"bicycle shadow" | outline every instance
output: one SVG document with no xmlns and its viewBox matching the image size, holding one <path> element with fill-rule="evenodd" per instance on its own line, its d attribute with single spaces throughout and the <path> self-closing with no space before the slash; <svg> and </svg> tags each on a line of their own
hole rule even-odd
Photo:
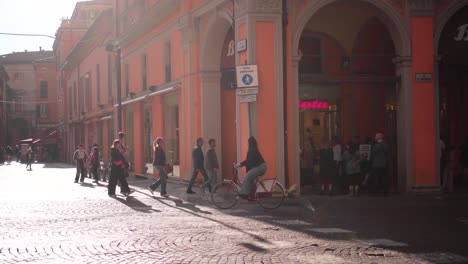
<svg viewBox="0 0 468 264">
<path fill-rule="evenodd" d="M 190 206 L 181 206 L 173 205 L 169 204 L 166 200 L 173 201 L 173 202 L 177 201 L 177 200 L 182 202 L 183 205 L 183 200 L 175 198 L 169 199 L 171 198 L 165 199 L 167 198 L 158 198 L 138 190 L 134 191 L 152 198 L 169 207 L 177 209 L 194 216 L 208 220 L 226 227 L 249 236 L 256 240 L 257 241 L 267 244 L 272 244 L 270 241 L 265 238 L 255 234 L 250 233 L 237 227 L 230 225 L 219 220 L 214 219 L 208 216 L 198 214 L 198 212 L 193 211 L 187 208 L 192 208 L 193 206 L 197 206 L 193 204 Z M 200 210 L 202 209 L 197 208 Z"/>
</svg>

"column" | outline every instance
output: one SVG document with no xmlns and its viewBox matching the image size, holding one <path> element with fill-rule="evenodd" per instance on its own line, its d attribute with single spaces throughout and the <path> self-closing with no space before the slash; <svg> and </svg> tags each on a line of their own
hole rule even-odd
<svg viewBox="0 0 468 264">
<path fill-rule="evenodd" d="M 258 64 L 259 91 L 257 98 L 257 102 L 249 103 L 248 114 L 245 114 L 245 104 L 239 105 L 240 113 L 238 125 L 244 127 L 248 123 L 249 134 L 256 136 L 262 153 L 268 165 L 267 177 L 277 177 L 280 182 L 285 183 L 284 159 L 284 124 L 283 101 L 283 67 L 282 54 L 283 50 L 282 41 L 282 0 L 260 1 L 248 1 L 236 0 L 236 25 L 239 31 L 239 40 L 247 38 L 247 49 L 245 54 L 239 54 L 239 63 Z M 240 145 L 247 145 L 245 129 L 241 129 Z M 241 149 L 241 156 L 245 156 L 245 149 Z"/>
<path fill-rule="evenodd" d="M 435 110 L 434 60 L 433 37 L 433 0 L 414 0 L 409 2 L 410 13 L 411 17 L 410 20 L 412 36 L 412 54 L 413 58 L 412 69 L 412 94 L 413 144 L 414 165 L 413 184 L 413 188 L 430 188 L 437 185 L 437 163 L 438 161 L 435 142 L 436 134 L 435 125 L 436 121 Z M 423 79 L 417 78 L 423 74 L 430 78 Z"/>
</svg>

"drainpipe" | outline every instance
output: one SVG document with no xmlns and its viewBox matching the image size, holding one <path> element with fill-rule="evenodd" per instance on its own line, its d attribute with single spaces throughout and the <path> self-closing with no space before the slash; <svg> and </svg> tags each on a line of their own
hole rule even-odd
<svg viewBox="0 0 468 264">
<path fill-rule="evenodd" d="M 288 191 L 290 185 L 289 176 L 288 169 L 289 171 L 288 160 L 288 133 L 287 129 L 288 125 L 287 110 L 288 109 L 287 104 L 288 101 L 287 98 L 287 41 L 288 14 L 287 5 L 287 0 L 282 0 L 282 32 L 283 62 L 283 105 L 284 127 L 284 164 L 285 186 Z"/>
</svg>

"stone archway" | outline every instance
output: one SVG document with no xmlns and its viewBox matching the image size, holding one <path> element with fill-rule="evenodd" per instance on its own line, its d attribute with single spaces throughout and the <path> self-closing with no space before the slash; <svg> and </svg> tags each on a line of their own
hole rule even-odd
<svg viewBox="0 0 468 264">
<path fill-rule="evenodd" d="M 412 99 L 411 90 L 412 81 L 411 76 L 411 39 L 409 26 L 402 17 L 403 15 L 388 1 L 358 0 L 355 1 L 367 4 L 375 9 L 378 13 L 383 14 L 379 18 L 389 32 L 394 43 L 396 57 L 394 60 L 396 67 L 396 75 L 401 80 L 396 84 L 397 98 L 397 115 L 402 116 L 407 115 L 411 115 L 412 111 L 411 104 Z M 292 101 L 296 103 L 299 99 L 299 66 L 298 64 L 301 59 L 299 48 L 300 39 L 310 19 L 326 6 L 339 2 L 338 0 L 317 0 L 310 3 L 301 10 L 295 20 L 292 32 L 292 41 L 291 45 L 292 53 L 292 74 L 293 78 L 292 97 Z M 410 121 L 402 118 L 397 120 L 398 134 L 397 140 L 398 150 L 398 165 L 397 174 L 401 175 L 399 180 L 400 184 L 399 189 L 403 191 L 408 191 L 412 183 L 412 177 L 408 176 L 413 174 L 412 155 L 413 157 L 412 136 L 411 131 L 412 125 Z M 295 137 L 294 147 L 295 163 L 294 165 L 297 172 L 299 167 L 299 138 Z M 298 135 L 299 121 L 299 111 L 293 111 L 294 133 Z M 298 173 L 296 173 L 296 182 L 299 182 Z"/>
<path fill-rule="evenodd" d="M 218 142 L 217 147 L 218 158 L 221 168 L 221 172 L 218 177 L 222 176 L 222 169 L 227 167 L 222 165 L 227 162 L 232 162 L 232 155 L 228 155 L 227 151 L 232 151 L 230 145 L 235 144 L 236 140 L 236 136 L 235 129 L 232 131 L 234 138 L 227 139 L 223 132 L 226 114 L 234 114 L 233 123 L 235 119 L 236 108 L 229 112 L 223 111 L 224 107 L 222 103 L 225 96 L 221 86 L 221 58 L 226 37 L 228 33 L 232 28 L 231 17 L 222 11 L 210 14 L 205 21 L 201 21 L 201 28 L 204 33 L 200 33 L 200 62 L 201 112 L 201 123 L 202 133 L 207 142 L 209 138 L 213 138 Z"/>
<path fill-rule="evenodd" d="M 446 25 L 450 19 L 454 15 L 461 9 L 466 6 L 468 6 L 468 0 L 460 0 L 456 1 L 452 1 L 444 10 L 441 14 L 436 17 L 436 21 L 434 31 L 435 32 L 434 37 L 434 54 L 438 54 L 440 39 L 443 31 Z"/>
</svg>

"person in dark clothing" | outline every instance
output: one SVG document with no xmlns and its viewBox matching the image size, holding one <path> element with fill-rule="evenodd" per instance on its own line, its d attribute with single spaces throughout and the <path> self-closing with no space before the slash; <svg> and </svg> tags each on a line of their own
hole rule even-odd
<svg viewBox="0 0 468 264">
<path fill-rule="evenodd" d="M 34 153 L 31 146 L 30 146 L 27 151 L 26 154 L 26 161 L 27 163 L 26 168 L 27 170 L 29 165 L 29 170 L 32 170 L 32 163 L 34 159 Z"/>
<path fill-rule="evenodd" d="M 202 148 L 204 142 L 203 138 L 198 138 L 197 140 L 197 144 L 194 148 L 192 152 L 193 165 L 194 169 L 192 176 L 187 189 L 187 193 L 190 194 L 195 194 L 195 193 L 192 189 L 192 187 L 196 178 L 197 177 L 199 172 L 201 173 L 206 183 L 208 180 L 208 176 L 205 169 L 204 164 L 204 157 L 203 153 Z"/>
<path fill-rule="evenodd" d="M 372 171 L 372 181 L 374 188 L 374 190 L 381 191 L 386 195 L 389 190 L 389 177 L 387 172 L 389 151 L 389 147 L 383 140 L 385 136 L 381 133 L 377 133 L 375 137 L 375 141 L 376 141 L 372 147 L 371 154 L 371 160 L 370 160 Z"/>
<path fill-rule="evenodd" d="M 75 181 L 73 182 L 77 183 L 80 175 L 81 174 L 80 182 L 84 184 L 84 180 L 86 173 L 85 166 L 87 158 L 87 154 L 85 150 L 83 148 L 83 144 L 80 144 L 78 149 L 74 152 L 73 157 L 73 159 L 76 163 L 76 170 Z"/>
<path fill-rule="evenodd" d="M 91 152 L 90 159 L 91 165 L 94 181 L 96 183 L 98 183 L 99 179 L 98 168 L 99 167 L 100 155 L 98 146 L 94 146 L 92 149 L 92 154 Z"/>
<path fill-rule="evenodd" d="M 13 154 L 13 148 L 12 150 L 11 146 L 8 145 L 6 148 L 6 156 L 7 154 L 6 160 L 8 165 L 10 165 Z"/>
<path fill-rule="evenodd" d="M 321 189 L 320 194 L 322 195 L 327 194 L 331 194 L 334 180 L 336 174 L 336 164 L 333 158 L 333 150 L 331 146 L 326 142 L 324 141 L 325 147 L 320 150 L 320 161 L 319 159 L 320 177 Z"/>
<path fill-rule="evenodd" d="M 163 198 L 168 196 L 166 189 L 167 183 L 167 175 L 164 169 L 164 167 L 167 163 L 166 157 L 164 149 L 164 141 L 162 137 L 158 137 L 153 143 L 154 158 L 153 165 L 157 170 L 159 174 L 159 179 L 157 180 L 152 184 L 148 187 L 151 193 L 153 194 L 156 189 L 161 185 L 161 189 L 160 194 Z"/>
<path fill-rule="evenodd" d="M 216 143 L 215 139 L 211 138 L 208 142 L 209 146 L 209 150 L 206 153 L 207 160 L 206 161 L 205 167 L 208 173 L 209 179 L 202 187 L 205 188 L 203 187 L 209 186 L 209 189 L 214 188 L 215 184 L 216 186 L 217 174 L 219 167 L 218 159 L 216 153 L 215 146 L 216 148 Z"/>
<path fill-rule="evenodd" d="M 264 175 L 267 171 L 267 167 L 264 159 L 259 150 L 258 146 L 257 141 L 253 136 L 248 139 L 248 149 L 247 153 L 246 160 L 236 165 L 236 167 L 246 167 L 247 173 L 242 184 L 241 189 L 239 193 L 239 197 L 243 199 L 247 199 L 249 194 L 254 186 L 254 183 L 257 178 Z"/>
<path fill-rule="evenodd" d="M 124 159 L 120 150 L 120 140 L 116 139 L 113 143 L 111 150 L 111 170 L 108 188 L 108 195 L 111 197 L 115 197 L 115 191 L 117 183 L 117 180 L 119 180 L 121 185 L 120 184 L 121 194 L 128 195 L 133 192 L 129 187 L 124 174 L 124 165 L 123 163 Z"/>
</svg>

